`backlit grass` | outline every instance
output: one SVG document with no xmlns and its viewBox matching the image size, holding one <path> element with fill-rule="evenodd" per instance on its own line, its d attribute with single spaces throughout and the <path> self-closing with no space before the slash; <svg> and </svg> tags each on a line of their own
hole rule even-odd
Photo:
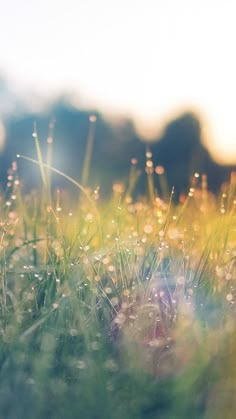
<svg viewBox="0 0 236 419">
<path fill-rule="evenodd" d="M 0 286 L 0 418 L 7 418 L 182 418 L 234 418 L 236 406 L 234 392 L 236 381 L 235 356 L 236 349 L 235 318 L 236 276 L 236 222 L 235 175 L 232 175 L 231 182 L 217 198 L 207 191 L 206 177 L 195 174 L 188 194 L 178 206 L 172 203 L 172 194 L 168 194 L 162 168 L 156 169 L 156 175 L 161 177 L 159 195 L 154 187 L 151 153 L 147 151 L 147 196 L 134 198 L 133 191 L 140 174 L 135 159 L 132 160 L 130 177 L 126 185 L 115 183 L 110 200 L 103 200 L 102 188 L 88 189 L 72 180 L 74 189 L 51 192 L 49 172 L 57 171 L 58 176 L 64 175 L 52 168 L 50 162 L 44 163 L 38 147 L 40 156 L 38 163 L 43 180 L 42 189 L 25 194 L 21 194 L 21 179 L 18 179 L 16 162 L 9 172 L 7 190 L 1 195 L 0 254 L 1 273 Z M 88 178 L 88 158 L 83 177 Z"/>
</svg>

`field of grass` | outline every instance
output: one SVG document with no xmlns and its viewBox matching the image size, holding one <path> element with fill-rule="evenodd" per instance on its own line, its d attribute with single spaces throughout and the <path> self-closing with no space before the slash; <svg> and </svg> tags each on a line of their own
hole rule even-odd
<svg viewBox="0 0 236 419">
<path fill-rule="evenodd" d="M 1 195 L 0 242 L 0 419 L 7 419 L 61 419 L 68 418 L 141 419 L 148 418 L 177 419 L 198 418 L 211 419 L 234 418 L 236 409 L 235 387 L 236 383 L 236 185 L 235 173 L 218 198 L 213 196 L 207 190 L 206 176 L 195 174 L 188 196 L 178 205 L 172 204 L 171 196 L 164 199 L 158 197 L 153 185 L 153 171 L 150 152 L 147 153 L 147 196 L 134 198 L 132 193 L 139 174 L 134 158 L 127 185 L 114 184 L 111 199 L 103 201 L 101 189 L 90 190 L 69 179 L 74 189 L 50 192 L 50 152 L 46 164 L 43 163 L 38 141 L 35 134 L 39 168 L 42 178 L 42 189 L 26 194 L 21 193 L 21 179 L 18 179 L 16 162 L 9 172 L 7 188 Z M 157 172 L 165 197 L 165 183 L 163 171 L 159 168 Z M 83 177 L 87 177 L 89 166 L 88 157 Z"/>
</svg>

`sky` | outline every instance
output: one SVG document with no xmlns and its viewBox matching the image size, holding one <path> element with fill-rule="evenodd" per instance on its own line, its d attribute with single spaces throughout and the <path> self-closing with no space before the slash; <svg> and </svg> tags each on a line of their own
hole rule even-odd
<svg viewBox="0 0 236 419">
<path fill-rule="evenodd" d="M 236 33 L 235 17 L 236 7 L 235 0 L 82 0 L 0 0 L 0 74 L 7 77 L 16 88 L 36 92 L 45 97 L 68 91 L 87 104 L 97 107 L 108 113 L 114 112 L 133 117 L 139 131 L 143 137 L 149 137 L 162 128 L 164 122 L 184 109 L 190 108 L 199 112 L 205 123 L 205 140 L 215 158 L 222 162 L 236 162 L 236 128 L 235 119 L 236 85 L 235 81 L 236 69 L 235 47 Z"/>
</svg>

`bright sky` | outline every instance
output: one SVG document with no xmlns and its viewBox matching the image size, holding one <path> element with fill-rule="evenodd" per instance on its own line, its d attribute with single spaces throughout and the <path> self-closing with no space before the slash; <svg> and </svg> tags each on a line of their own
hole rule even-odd
<svg viewBox="0 0 236 419">
<path fill-rule="evenodd" d="M 236 29 L 235 21 L 236 11 L 236 0 L 58 0 L 0 0 L 0 48 L 1 54 L 0 71 L 16 84 L 27 88 L 31 88 L 46 95 L 68 90 L 86 97 L 89 103 L 101 106 L 104 111 L 114 110 L 134 116 L 140 130 L 148 132 L 152 130 L 153 126 L 168 118 L 168 114 L 189 106 L 200 110 L 209 123 L 212 152 L 219 159 L 236 162 L 236 126 L 235 121 L 236 81 L 236 64 L 235 51 Z"/>
</svg>

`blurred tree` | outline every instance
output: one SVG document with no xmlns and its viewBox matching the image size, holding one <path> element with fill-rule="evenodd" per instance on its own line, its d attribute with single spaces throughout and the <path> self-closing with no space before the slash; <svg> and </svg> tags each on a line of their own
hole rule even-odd
<svg viewBox="0 0 236 419">
<path fill-rule="evenodd" d="M 117 180 L 127 182 L 131 158 L 135 157 L 143 172 L 137 188 L 137 193 L 146 193 L 145 158 L 146 144 L 140 141 L 131 120 L 127 119 L 108 121 L 99 113 L 76 109 L 68 101 L 62 98 L 49 107 L 47 114 L 39 113 L 34 114 L 24 111 L 9 114 L 4 120 L 7 131 L 7 137 L 4 153 L 0 155 L 0 175 L 2 184 L 6 181 L 6 172 L 18 153 L 37 159 L 32 133 L 35 120 L 44 158 L 46 154 L 50 117 L 55 121 L 52 165 L 77 180 L 81 180 L 82 170 L 89 130 L 89 119 L 90 115 L 96 115 L 96 123 L 88 184 L 94 187 L 98 185 L 102 187 L 102 194 L 106 195 L 110 193 L 113 182 Z M 177 200 L 181 192 L 186 192 L 190 184 L 190 178 L 196 172 L 208 174 L 210 190 L 217 191 L 222 183 L 227 179 L 231 168 L 222 167 L 213 162 L 208 152 L 202 144 L 201 122 L 195 113 L 187 112 L 168 123 L 164 130 L 162 137 L 150 145 L 153 155 L 154 164 L 164 166 L 169 189 L 174 185 L 176 192 L 175 196 Z M 20 175 L 27 190 L 37 185 L 40 178 L 38 168 L 29 162 L 20 162 Z M 53 185 L 63 187 L 69 185 L 63 179 L 57 176 L 52 176 Z M 156 187 L 158 187 L 158 179 L 155 174 Z"/>
<path fill-rule="evenodd" d="M 191 179 L 195 172 L 201 173 L 207 173 L 209 180 L 209 185 L 210 189 L 216 192 L 220 187 L 221 183 L 227 179 L 230 169 L 216 164 L 211 158 L 209 153 L 203 145 L 201 123 L 200 119 L 193 112 L 186 112 L 174 120 L 170 121 L 164 130 L 162 137 L 152 147 L 154 161 L 156 165 L 160 165 L 164 167 L 167 180 L 170 190 L 174 185 L 175 189 L 175 197 L 177 200 L 181 192 L 187 192 L 191 182 Z"/>
</svg>

